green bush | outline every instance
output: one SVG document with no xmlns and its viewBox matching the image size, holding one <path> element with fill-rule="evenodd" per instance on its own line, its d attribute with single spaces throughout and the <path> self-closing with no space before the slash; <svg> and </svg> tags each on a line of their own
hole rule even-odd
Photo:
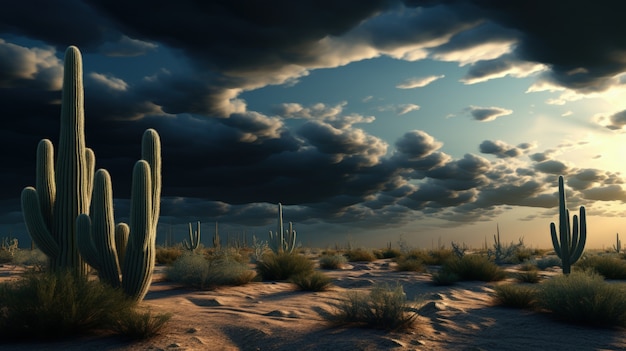
<svg viewBox="0 0 626 351">
<path fill-rule="evenodd" d="M 401 257 L 403 258 L 398 259 L 397 263 L 396 270 L 401 271 L 423 272 L 425 271 L 425 267 L 424 263 L 420 260 L 413 258 L 407 258 Z"/>
<path fill-rule="evenodd" d="M 453 250 L 444 248 L 438 248 L 440 249 L 432 250 L 414 249 L 409 251 L 406 255 L 402 256 L 408 259 L 414 259 L 422 261 L 426 265 L 442 265 L 448 260 L 456 257 Z"/>
<path fill-rule="evenodd" d="M 154 314 L 150 311 L 139 312 L 137 309 L 129 309 L 119 314 L 112 328 L 119 334 L 129 339 L 147 339 L 157 335 L 170 319 L 172 315 L 171 313 L 158 314 Z"/>
<path fill-rule="evenodd" d="M 518 280 L 519 282 L 532 283 L 538 283 L 541 279 L 538 270 L 534 269 L 536 270 L 529 270 L 525 271 L 517 272 L 513 274 L 514 278 Z"/>
<path fill-rule="evenodd" d="M 348 261 L 353 262 L 371 262 L 375 260 L 376 260 L 376 256 L 374 255 L 372 251 L 360 248 L 352 250 L 348 250 L 345 254 L 347 257 Z"/>
<path fill-rule="evenodd" d="M 325 254 L 320 257 L 319 261 L 319 265 L 321 269 L 340 269 L 347 262 L 347 258 L 345 256 L 338 254 Z"/>
<path fill-rule="evenodd" d="M 534 260 L 530 260 L 530 262 L 534 263 L 540 270 L 544 270 L 551 267 L 561 267 L 562 263 L 560 258 L 557 256 L 549 256 Z"/>
<path fill-rule="evenodd" d="M 459 275 L 453 272 L 444 269 L 440 269 L 440 270 L 431 274 L 433 284 L 441 286 L 445 286 L 452 285 L 460 281 Z"/>
<path fill-rule="evenodd" d="M 209 289 L 218 286 L 230 286 L 243 285 L 253 280 L 256 274 L 247 265 L 233 259 L 226 257 L 218 259 L 208 260 L 201 254 L 185 253 L 178 259 L 174 263 L 167 271 L 167 278 L 172 281 L 197 288 L 204 289 Z"/>
<path fill-rule="evenodd" d="M 290 281 L 299 287 L 300 290 L 307 291 L 324 291 L 329 289 L 331 285 L 332 279 L 324 274 L 320 272 L 315 271 L 315 272 L 307 274 L 306 273 L 295 275 L 290 278 Z"/>
<path fill-rule="evenodd" d="M 466 255 L 461 258 L 456 258 L 448 260 L 443 265 L 442 270 L 456 274 L 461 281 L 483 281 L 487 282 L 503 280 L 506 276 L 506 274 L 501 268 L 486 257 L 478 255 Z"/>
<path fill-rule="evenodd" d="M 402 252 L 398 249 L 388 248 L 381 250 L 376 250 L 373 252 L 377 259 L 385 259 L 396 258 L 402 256 Z"/>
<path fill-rule="evenodd" d="M 48 258 L 42 251 L 38 249 L 30 250 L 25 250 L 21 249 L 14 252 L 13 264 L 25 266 L 30 266 L 39 271 L 43 270 L 47 266 L 48 262 Z"/>
<path fill-rule="evenodd" d="M 338 305 L 338 310 L 333 314 L 327 317 L 334 325 L 354 325 L 363 327 L 376 328 L 390 330 L 399 330 L 409 328 L 413 323 L 417 317 L 417 313 L 409 311 L 412 306 L 407 303 L 406 296 L 401 285 L 397 285 L 393 287 L 386 285 L 375 285 L 369 293 L 348 291 L 347 298 Z"/>
<path fill-rule="evenodd" d="M 277 254 L 269 253 L 264 255 L 262 261 L 257 262 L 256 266 L 259 274 L 263 280 L 287 280 L 294 276 L 302 274 L 311 274 L 314 269 L 314 263 L 310 260 L 303 256 L 298 254 L 281 253 Z"/>
<path fill-rule="evenodd" d="M 156 247 L 156 256 L 155 260 L 157 264 L 161 264 L 170 265 L 180 257 L 184 252 L 178 247 Z"/>
<path fill-rule="evenodd" d="M 626 326 L 626 289 L 622 285 L 606 283 L 601 276 L 591 272 L 575 272 L 565 275 L 561 275 L 547 280 L 540 285 L 537 298 L 538 306 L 549 311 L 556 317 L 565 321 L 588 324 L 599 326 Z"/>
<path fill-rule="evenodd" d="M 626 279 L 626 261 L 620 259 L 620 258 L 608 256 L 592 256 L 578 261 L 575 267 L 585 270 L 593 270 L 604 277 L 606 279 Z"/>
<path fill-rule="evenodd" d="M 124 293 L 98 281 L 90 281 L 75 276 L 69 273 L 32 273 L 17 281 L 0 285 L 0 336 L 4 339 L 52 339 L 85 334 L 97 331 L 116 331 L 125 335 L 123 330 L 119 330 L 117 326 L 124 323 L 125 319 L 137 318 L 136 303 L 127 297 Z M 145 335 L 156 333 L 169 317 L 165 315 L 155 316 L 164 321 Z"/>
<path fill-rule="evenodd" d="M 520 308 L 528 308 L 532 307 L 536 300 L 537 296 L 537 288 L 532 286 L 517 284 L 502 284 L 493 287 L 495 294 L 494 298 L 497 304 L 507 307 Z"/>
</svg>

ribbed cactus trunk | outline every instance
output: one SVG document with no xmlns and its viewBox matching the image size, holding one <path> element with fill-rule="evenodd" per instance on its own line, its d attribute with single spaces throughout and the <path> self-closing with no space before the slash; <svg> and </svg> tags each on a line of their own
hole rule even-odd
<svg viewBox="0 0 626 351">
<path fill-rule="evenodd" d="M 88 267 L 78 252 L 76 238 L 76 217 L 82 213 L 88 213 L 94 172 L 95 158 L 92 151 L 85 146 L 84 123 L 84 106 L 82 60 L 80 52 L 76 47 L 70 46 L 65 53 L 61 115 L 61 123 L 58 153 L 55 170 L 52 168 L 53 160 L 53 148 L 50 140 L 42 140 L 39 145 L 37 155 L 36 188 L 28 187 L 22 193 L 22 208 L 27 228 L 33 240 L 49 258 L 52 271 L 69 270 L 79 275 L 85 275 Z"/>
</svg>

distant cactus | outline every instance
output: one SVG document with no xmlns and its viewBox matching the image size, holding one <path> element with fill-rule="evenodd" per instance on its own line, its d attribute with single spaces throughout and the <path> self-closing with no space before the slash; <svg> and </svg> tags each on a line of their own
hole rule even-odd
<svg viewBox="0 0 626 351">
<path fill-rule="evenodd" d="M 197 230 L 194 232 L 192 228 L 192 224 L 190 222 L 189 225 L 189 242 L 186 240 L 183 241 L 183 247 L 188 251 L 193 251 L 197 250 L 200 244 L 201 240 L 200 234 L 201 224 L 199 220 L 197 223 Z"/>
<path fill-rule="evenodd" d="M 269 231 L 269 239 L 268 243 L 270 248 L 276 253 L 284 253 L 282 252 L 292 253 L 296 246 L 296 232 L 293 228 L 292 222 L 289 222 L 288 230 L 285 234 L 283 223 L 283 219 L 282 204 L 278 202 L 278 212 L 277 229 L 276 233 L 272 233 L 272 231 Z"/>
<path fill-rule="evenodd" d="M 569 213 L 566 204 L 566 199 L 564 187 L 564 180 L 561 175 L 558 180 L 559 186 L 559 232 L 557 236 L 556 225 L 553 223 L 550 224 L 550 228 L 553 246 L 556 253 L 562 262 L 562 272 L 567 275 L 571 272 L 571 265 L 575 263 L 582 255 L 586 241 L 587 236 L 586 221 L 586 214 L 584 206 L 581 206 L 579 211 L 580 215 L 580 221 L 576 215 L 573 216 L 573 228 L 570 228 Z"/>
<path fill-rule="evenodd" d="M 216 220 L 215 225 L 215 231 L 213 239 L 212 238 L 213 245 L 216 250 L 220 250 L 221 246 L 219 233 L 218 228 L 218 223 Z"/>
<path fill-rule="evenodd" d="M 619 233 L 617 233 L 616 236 L 616 244 L 613 245 L 613 250 L 614 248 L 615 252 L 619 254 L 621 251 L 621 241 L 619 237 Z"/>
</svg>

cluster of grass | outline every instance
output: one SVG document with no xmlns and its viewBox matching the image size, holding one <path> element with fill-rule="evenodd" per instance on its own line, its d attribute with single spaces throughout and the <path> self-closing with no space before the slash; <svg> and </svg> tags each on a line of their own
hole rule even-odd
<svg viewBox="0 0 626 351">
<path fill-rule="evenodd" d="M 531 264 L 535 265 L 538 269 L 543 270 L 544 270 L 551 267 L 561 267 L 562 263 L 560 258 L 557 256 L 547 256 L 542 258 L 536 259 L 531 259 L 527 261 Z"/>
<path fill-rule="evenodd" d="M 452 258 L 456 257 L 452 249 L 442 248 L 433 250 L 413 249 L 406 253 L 403 257 L 407 259 L 413 259 L 418 260 L 422 262 L 426 265 L 443 265 L 447 261 Z"/>
<path fill-rule="evenodd" d="M 229 256 L 225 256 L 209 260 L 204 255 L 191 253 L 185 253 L 172 264 L 167 271 L 167 277 L 169 280 L 193 287 L 203 289 L 209 289 L 218 286 L 230 286 L 243 285 L 255 279 L 256 273 L 245 264 L 238 261 Z"/>
<path fill-rule="evenodd" d="M 626 289 L 625 285 L 608 283 L 599 275 L 590 271 L 580 271 L 565 275 L 558 276 L 545 281 L 540 284 L 531 286 L 524 284 L 511 284 L 499 285 L 494 288 L 496 293 L 494 297 L 497 303 L 506 306 L 524 308 L 530 308 L 551 313 L 556 318 L 564 321 L 599 326 L 615 326 L 626 327 Z"/>
<path fill-rule="evenodd" d="M 354 249 L 346 251 L 345 255 L 347 258 L 349 262 L 371 262 L 377 259 L 376 258 L 376 257 L 372 251 L 367 249 L 357 248 L 359 249 Z"/>
<path fill-rule="evenodd" d="M 289 280 L 298 287 L 301 291 L 313 291 L 315 292 L 328 290 L 331 285 L 332 279 L 323 273 L 321 272 L 315 271 L 310 273 L 303 273 L 292 276 Z"/>
<path fill-rule="evenodd" d="M 39 339 L 52 339 L 98 332 L 109 332 L 132 338 L 146 338 L 157 334 L 169 319 L 169 314 L 153 314 L 149 312 L 139 312 L 137 304 L 125 296 L 122 291 L 110 287 L 98 281 L 89 281 L 83 278 L 79 278 L 69 273 L 51 273 L 32 273 L 15 282 L 3 283 L 0 287 L 0 335 L 4 340 Z"/>
<path fill-rule="evenodd" d="M 401 271 L 423 272 L 427 269 L 424 264 L 421 260 L 414 258 L 399 257 L 397 260 L 396 270 Z"/>
<path fill-rule="evenodd" d="M 268 280 L 272 281 L 277 280 L 287 280 L 295 276 L 312 274 L 314 270 L 314 262 L 299 254 L 279 253 L 269 253 L 264 255 L 262 261 L 257 262 L 256 267 L 259 274 L 263 280 Z"/>
<path fill-rule="evenodd" d="M 454 279 L 465 281 L 482 281 L 489 282 L 502 280 L 506 278 L 506 273 L 497 265 L 484 256 L 478 255 L 466 255 L 460 258 L 457 257 L 447 260 L 439 271 L 433 275 L 433 281 L 435 284 L 446 285 L 454 283 Z"/>
<path fill-rule="evenodd" d="M 321 269 L 333 270 L 336 269 L 341 269 L 343 265 L 347 262 L 347 258 L 340 254 L 323 254 L 319 259 L 319 265 Z"/>
<path fill-rule="evenodd" d="M 388 247 L 382 250 L 375 250 L 373 253 L 377 259 L 386 259 L 397 258 L 401 256 L 402 256 L 402 254 L 401 250 Z"/>
<path fill-rule="evenodd" d="M 157 264 L 171 265 L 183 254 L 183 250 L 179 247 L 156 247 L 156 256 L 155 260 Z"/>
<path fill-rule="evenodd" d="M 591 256 L 578 261 L 574 266 L 583 270 L 593 270 L 602 276 L 606 279 L 626 279 L 626 261 L 614 256 L 606 256 L 603 255 L 599 256 Z"/>
<path fill-rule="evenodd" d="M 359 292 L 348 292 L 345 300 L 341 301 L 335 313 L 326 317 L 329 321 L 336 325 L 353 325 L 372 328 L 391 330 L 400 330 L 409 328 L 414 322 L 417 317 L 417 313 L 409 310 L 413 307 L 408 303 L 402 286 L 398 284 L 394 287 L 387 285 L 375 285 L 369 293 Z"/>
</svg>

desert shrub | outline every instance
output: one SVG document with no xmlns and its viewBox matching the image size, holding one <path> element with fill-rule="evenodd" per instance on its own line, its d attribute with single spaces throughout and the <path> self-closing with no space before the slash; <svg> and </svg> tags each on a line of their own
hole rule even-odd
<svg viewBox="0 0 626 351">
<path fill-rule="evenodd" d="M 170 265 L 179 258 L 183 254 L 182 250 L 178 247 L 157 247 L 156 252 L 156 256 L 155 260 L 157 264 L 161 264 Z"/>
<path fill-rule="evenodd" d="M 519 266 L 519 270 L 522 271 L 531 271 L 538 270 L 538 268 L 535 262 L 530 260 L 526 260 Z"/>
<path fill-rule="evenodd" d="M 370 262 L 376 260 L 376 258 L 372 251 L 360 248 L 357 249 L 349 250 L 344 254 L 347 256 L 348 261 L 353 262 L 359 262 L 363 261 Z"/>
<path fill-rule="evenodd" d="M 474 280 L 487 282 L 492 281 L 496 281 L 504 279 L 506 276 L 505 272 L 498 266 L 486 257 L 477 255 L 466 255 L 461 258 L 450 259 L 444 263 L 442 270 L 451 272 L 458 275 L 459 279 L 465 281 L 470 281 Z"/>
<path fill-rule="evenodd" d="M 398 249 L 388 248 L 386 248 L 382 250 L 376 250 L 373 252 L 376 258 L 381 259 L 385 259 L 396 258 L 402 256 L 402 252 Z"/>
<path fill-rule="evenodd" d="M 247 266 L 249 265 L 227 258 L 208 260 L 202 255 L 191 253 L 186 253 L 176 260 L 172 266 L 167 269 L 167 277 L 169 280 L 193 287 L 203 289 L 212 288 L 219 286 L 243 285 L 253 280 L 256 273 Z"/>
<path fill-rule="evenodd" d="M 205 251 L 204 255 L 206 259 L 210 261 L 221 260 L 225 260 L 236 261 L 242 264 L 246 264 L 250 262 L 250 257 L 251 251 L 245 250 L 242 248 L 229 247 L 227 248 L 223 248 L 218 250 L 214 249 L 210 249 L 209 251 Z"/>
<path fill-rule="evenodd" d="M 347 258 L 345 256 L 338 254 L 325 254 L 320 257 L 319 261 L 319 265 L 321 269 L 340 269 L 347 262 Z"/>
<path fill-rule="evenodd" d="M 155 314 L 148 310 L 141 312 L 136 309 L 128 309 L 130 310 L 123 311 L 118 315 L 112 327 L 117 333 L 129 339 L 147 339 L 157 335 L 171 318 L 172 314 L 168 313 Z"/>
<path fill-rule="evenodd" d="M 432 282 L 436 285 L 445 286 L 452 285 L 460 280 L 459 275 L 451 271 L 444 269 L 440 269 L 440 270 L 431 274 Z"/>
<path fill-rule="evenodd" d="M 593 270 L 604 277 L 606 279 L 626 279 L 626 262 L 616 257 L 606 256 L 591 256 L 578 261 L 574 266 L 584 270 Z"/>
<path fill-rule="evenodd" d="M 406 271 L 421 272 L 425 271 L 425 267 L 424 263 L 420 260 L 413 258 L 407 258 L 401 257 L 403 258 L 398 259 L 397 263 L 396 270 L 401 271 Z"/>
<path fill-rule="evenodd" d="M 47 256 L 39 249 L 35 249 L 33 250 L 18 250 L 14 253 L 13 262 L 15 265 L 29 266 L 33 267 L 35 271 L 41 271 L 47 266 L 48 260 Z"/>
<path fill-rule="evenodd" d="M 292 276 L 289 280 L 297 286 L 300 290 L 307 291 L 325 291 L 330 287 L 332 280 L 331 278 L 321 272 L 314 271 L 314 272 L 307 274 L 305 273 Z"/>
<path fill-rule="evenodd" d="M 5 339 L 54 339 L 100 331 L 116 331 L 123 334 L 117 327 L 125 318 L 136 318 L 136 303 L 130 299 L 122 292 L 98 281 L 89 281 L 81 277 L 76 277 L 70 273 L 51 273 L 32 273 L 17 281 L 0 285 L 0 335 Z M 162 326 L 166 321 L 165 315 L 159 315 L 155 318 L 163 318 Z"/>
<path fill-rule="evenodd" d="M 538 283 L 541 279 L 541 278 L 537 269 L 532 269 L 530 270 L 522 271 L 514 273 L 513 276 L 516 279 L 520 282 L 531 283 Z"/>
<path fill-rule="evenodd" d="M 533 286 L 517 284 L 503 284 L 492 287 L 495 292 L 494 299 L 497 304 L 507 307 L 520 308 L 527 308 L 532 307 L 537 297 L 537 288 Z"/>
<path fill-rule="evenodd" d="M 346 300 L 341 301 L 336 312 L 328 317 L 331 322 L 337 325 L 354 325 L 358 326 L 391 330 L 396 330 L 405 329 L 411 326 L 417 317 L 417 313 L 409 311 L 412 306 L 408 303 L 402 286 L 398 284 L 394 287 L 384 284 L 373 286 L 369 293 L 348 291 Z"/>
<path fill-rule="evenodd" d="M 575 272 L 565 275 L 561 275 L 545 281 L 541 284 L 538 293 L 537 300 L 539 307 L 549 311 L 556 317 L 565 321 L 602 326 L 626 326 L 626 292 L 624 287 L 617 284 L 606 283 L 601 276 L 592 272 Z"/>
<path fill-rule="evenodd" d="M 457 257 L 452 249 L 440 248 L 433 250 L 413 249 L 403 256 L 408 259 L 416 259 L 422 261 L 426 265 L 442 265 L 448 260 Z"/>
<path fill-rule="evenodd" d="M 529 260 L 529 262 L 534 263 L 540 270 L 544 270 L 551 267 L 561 267 L 562 261 L 561 263 L 561 259 L 557 256 L 549 256 L 534 260 L 533 259 Z"/>
<path fill-rule="evenodd" d="M 273 254 L 275 253 L 269 253 L 264 255 L 262 261 L 257 262 L 256 266 L 259 274 L 263 280 L 286 280 L 294 276 L 302 274 L 311 274 L 314 269 L 314 263 L 302 255 L 285 253 Z"/>
</svg>

